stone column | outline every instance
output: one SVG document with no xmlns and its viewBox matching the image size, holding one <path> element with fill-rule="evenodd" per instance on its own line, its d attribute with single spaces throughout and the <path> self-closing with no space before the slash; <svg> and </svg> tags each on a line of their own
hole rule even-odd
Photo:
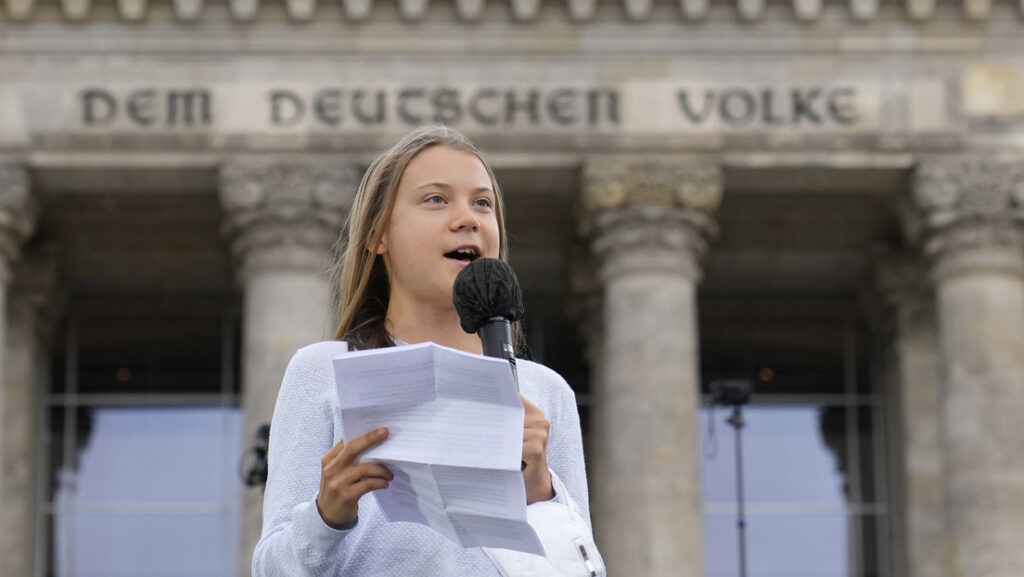
<svg viewBox="0 0 1024 577">
<path fill-rule="evenodd" d="M 0 164 L 0 373 L 3 377 L 3 384 L 0 388 L 0 416 L 8 414 L 7 368 L 3 356 L 8 325 L 7 318 L 7 292 L 11 279 L 11 267 L 19 256 L 22 243 L 34 231 L 38 207 L 30 195 L 30 184 L 28 172 L 23 166 Z M 5 507 L 8 500 L 5 486 L 8 473 L 20 466 L 14 457 L 21 454 L 21 447 L 11 446 L 19 440 L 7 438 L 5 427 L 0 427 L 0 512 Z"/>
<path fill-rule="evenodd" d="M 333 337 L 334 321 L 331 282 L 328 276 L 332 246 L 338 237 L 361 176 L 353 165 L 317 162 L 270 162 L 256 161 L 234 161 L 222 168 L 220 176 L 220 199 L 226 214 L 225 230 L 238 265 L 237 277 L 243 292 L 242 347 L 242 391 L 244 415 L 243 440 L 246 448 L 253 444 L 256 431 L 261 424 L 270 422 L 278 390 L 287 365 L 296 350 L 308 344 Z M 241 574 L 249 575 L 253 548 L 260 537 L 262 522 L 262 489 L 246 489 L 243 502 Z"/>
<path fill-rule="evenodd" d="M 886 336 L 889 343 L 886 400 L 887 420 L 893 425 L 889 428 L 890 466 L 890 517 L 893 521 L 893 554 L 894 574 L 910 577 L 945 577 L 945 548 L 944 475 L 943 471 L 941 374 L 934 297 L 925 277 L 925 267 L 915 258 L 901 255 L 888 258 L 876 265 L 876 284 L 886 303 Z"/>
<path fill-rule="evenodd" d="M 7 310 L 7 326 L 4 356 L 5 361 L 2 393 L 4 397 L 3 413 L 1 418 L 4 460 L 0 518 L 0 557 L 6 572 L 12 575 L 34 575 L 36 558 L 37 482 L 40 474 L 39 467 L 39 418 L 42 408 L 42 396 L 48 381 L 49 359 L 53 325 L 57 317 L 53 295 L 56 275 L 55 260 L 51 251 L 45 250 L 28 256 L 15 267 Z"/>
<path fill-rule="evenodd" d="M 698 437 L 699 380 L 696 287 L 701 275 L 700 262 L 717 228 L 710 215 L 721 200 L 721 168 L 705 161 L 646 155 L 642 157 L 619 156 L 590 158 L 584 169 L 585 234 L 589 236 L 603 286 L 603 339 L 601 377 L 595 384 L 591 444 L 593 458 L 594 518 L 596 538 L 612 575 L 642 575 L 646 577 L 704 577 Z"/>
<path fill-rule="evenodd" d="M 945 498 L 946 502 L 947 565 L 949 577 L 1013 577 L 1024 575 L 1024 547 L 1021 543 L 1024 522 L 1024 320 L 1024 161 L 1003 161 L 991 157 L 932 158 L 920 163 L 915 174 L 914 195 L 921 217 L 925 253 L 933 259 L 932 275 L 936 294 L 943 381 Z"/>
</svg>

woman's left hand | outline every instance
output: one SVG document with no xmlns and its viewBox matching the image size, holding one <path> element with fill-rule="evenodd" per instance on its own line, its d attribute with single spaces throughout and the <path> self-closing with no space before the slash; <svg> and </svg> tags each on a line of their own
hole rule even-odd
<svg viewBox="0 0 1024 577">
<path fill-rule="evenodd" d="M 542 410 L 520 394 L 525 410 L 522 459 L 525 464 L 523 471 L 528 505 L 536 502 L 549 500 L 554 497 L 552 482 L 546 459 L 546 448 L 550 424 Z"/>
</svg>

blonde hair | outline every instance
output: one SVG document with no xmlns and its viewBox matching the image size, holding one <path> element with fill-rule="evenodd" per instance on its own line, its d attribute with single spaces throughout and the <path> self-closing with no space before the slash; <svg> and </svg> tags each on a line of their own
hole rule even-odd
<svg viewBox="0 0 1024 577">
<path fill-rule="evenodd" d="M 442 146 L 470 153 L 478 157 L 486 170 L 497 198 L 495 210 L 499 233 L 499 259 L 507 259 L 507 244 L 502 197 L 492 170 L 483 155 L 465 135 L 453 129 L 439 126 L 428 126 L 416 129 L 404 136 L 371 163 L 362 180 L 337 245 L 335 271 L 338 308 L 336 339 L 349 341 L 354 347 L 362 349 L 393 346 L 392 338 L 385 326 L 390 288 L 383 260 L 374 250 L 380 243 L 393 207 L 398 185 L 407 166 L 418 154 L 431 147 Z M 514 327 L 514 342 L 518 342 L 518 327 Z"/>
</svg>

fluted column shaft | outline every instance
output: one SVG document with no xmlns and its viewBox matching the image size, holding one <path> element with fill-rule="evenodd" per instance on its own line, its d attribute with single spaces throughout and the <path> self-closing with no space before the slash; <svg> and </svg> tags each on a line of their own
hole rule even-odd
<svg viewBox="0 0 1024 577">
<path fill-rule="evenodd" d="M 585 169 L 586 230 L 599 263 L 599 276 L 603 284 L 603 337 L 601 377 L 594 385 L 592 440 L 595 533 L 611 575 L 642 575 L 650 577 L 704 577 L 698 441 L 699 372 L 696 289 L 701 273 L 699 263 L 716 228 L 709 215 L 721 198 L 721 173 L 717 166 L 671 158 L 643 158 L 615 157 L 594 159 Z"/>
<path fill-rule="evenodd" d="M 31 197 L 28 174 L 24 166 L 0 165 L 0 374 L 4 380 L 0 384 L 0 559 L 4 560 L 4 566 L 13 570 L 20 568 L 31 570 L 34 530 L 35 501 L 23 501 L 35 491 L 26 493 L 26 489 L 34 489 L 34 477 L 26 477 L 26 473 L 33 474 L 36 455 L 35 432 L 26 428 L 35 427 L 34 412 L 28 415 L 20 413 L 36 392 L 33 383 L 24 382 L 18 355 L 12 359 L 5 355 L 9 343 L 8 290 L 12 277 L 12 267 L 19 257 L 22 243 L 34 231 L 37 214 L 37 205 Z M 20 326 L 20 316 L 15 314 L 12 319 Z M 14 369 L 7 363 L 14 359 Z M 14 338 L 21 336 L 17 330 Z"/>
<path fill-rule="evenodd" d="M 15 266 L 9 301 L 4 357 L 4 411 L 1 419 L 4 457 L 2 509 L 0 513 L 0 558 L 6 571 L 13 575 L 33 575 L 35 571 L 37 480 L 40 474 L 39 433 L 39 418 L 43 403 L 42 396 L 47 385 L 52 332 L 57 315 L 54 309 L 54 293 L 56 273 L 56 262 L 51 251 L 41 251 Z"/>
<path fill-rule="evenodd" d="M 893 562 L 895 573 L 909 577 L 945 577 L 945 530 L 941 374 L 934 300 L 921 259 L 904 255 L 887 259 L 876 266 L 876 279 L 887 305 L 891 364 L 886 396 L 887 420 L 892 423 L 889 443 L 892 478 L 890 500 L 903 505 L 892 510 L 894 551 Z"/>
<path fill-rule="evenodd" d="M 1020 543 L 1024 504 L 1024 430 L 1020 423 L 1024 410 L 1024 296 L 1024 164 L 985 158 L 934 159 L 920 164 L 915 179 L 915 199 L 923 217 L 926 253 L 934 259 L 932 274 L 935 285 L 943 369 L 944 447 L 948 575 L 955 577 L 978 575 L 1005 577 L 1024 575 L 1024 549 Z"/>
<path fill-rule="evenodd" d="M 246 161 L 229 164 L 222 169 L 220 197 L 227 216 L 225 228 L 238 264 L 238 279 L 243 291 L 242 346 L 242 391 L 244 415 L 244 443 L 251 446 L 259 425 L 270 422 L 278 390 L 288 362 L 297 349 L 332 336 L 334 314 L 328 272 L 332 246 L 338 237 L 359 181 L 358 171 L 353 166 L 308 162 L 269 162 Z M 241 573 L 248 576 L 252 552 L 260 536 L 262 523 L 262 492 L 258 489 L 248 489 L 243 500 Z"/>
</svg>

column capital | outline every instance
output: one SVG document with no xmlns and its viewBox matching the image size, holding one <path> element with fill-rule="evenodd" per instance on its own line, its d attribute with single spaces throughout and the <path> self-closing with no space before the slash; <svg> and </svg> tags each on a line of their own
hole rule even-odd
<svg viewBox="0 0 1024 577">
<path fill-rule="evenodd" d="M 240 265 L 239 275 L 242 280 L 253 271 L 268 268 L 279 269 L 286 268 L 316 271 L 324 269 L 331 247 L 338 237 L 360 182 L 361 172 L 355 164 L 315 160 L 240 159 L 228 162 L 220 170 L 220 200 L 226 214 L 223 232 L 230 239 L 232 252 Z"/>
<path fill-rule="evenodd" d="M 662 206 L 678 206 L 712 213 L 721 203 L 723 178 L 721 166 L 716 162 L 706 158 L 669 155 L 595 155 L 588 158 L 584 168 L 583 200 L 585 208 L 591 212 L 634 205 L 647 204 Z"/>
<path fill-rule="evenodd" d="M 917 214 L 925 255 L 936 260 L 936 275 L 953 274 L 978 267 L 995 268 L 1024 275 L 1024 159 L 961 155 L 962 156 L 928 158 L 920 161 L 914 175 L 913 192 L 914 208 Z"/>
<path fill-rule="evenodd" d="M 681 274 L 696 281 L 701 275 L 699 264 L 718 230 L 712 214 L 722 200 L 722 171 L 720 165 L 703 158 L 656 155 L 610 155 L 591 157 L 584 168 L 583 203 L 585 211 L 581 232 L 590 238 L 592 250 L 598 259 L 603 280 L 640 271 L 657 271 Z"/>
<path fill-rule="evenodd" d="M 31 194 L 28 170 L 23 165 L 7 164 L 0 164 L 0 282 L 7 283 L 11 279 L 10 266 L 19 258 L 21 245 L 35 231 L 39 209 L 37 203 Z"/>
</svg>

